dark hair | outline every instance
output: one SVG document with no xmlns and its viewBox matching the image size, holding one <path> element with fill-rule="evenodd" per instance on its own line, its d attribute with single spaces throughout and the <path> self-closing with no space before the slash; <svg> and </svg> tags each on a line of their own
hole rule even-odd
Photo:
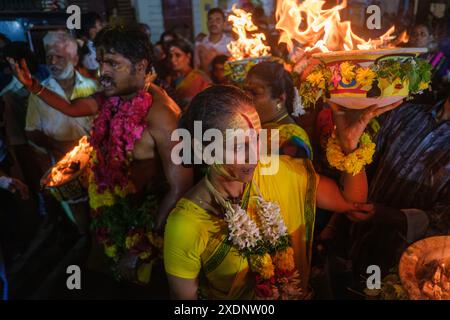
<svg viewBox="0 0 450 320">
<path fill-rule="evenodd" d="M 97 48 L 102 47 L 109 53 L 119 53 L 129 60 L 134 64 L 144 59 L 148 61 L 147 72 L 151 70 L 153 61 L 152 56 L 152 47 L 148 36 L 136 25 L 119 25 L 117 26 L 109 26 L 102 29 L 97 35 L 94 41 L 94 46 Z"/>
<path fill-rule="evenodd" d="M 254 76 L 263 81 L 269 88 L 273 99 L 280 97 L 283 93 L 286 94 L 286 101 L 285 103 L 287 111 L 291 114 L 293 113 L 293 108 L 295 96 L 295 89 L 294 85 L 293 80 L 289 73 L 285 70 L 283 65 L 277 62 L 263 62 L 256 65 L 249 71 L 248 76 Z"/>
<path fill-rule="evenodd" d="M 216 65 L 219 64 L 225 64 L 230 58 L 229 56 L 225 55 L 218 55 L 212 60 L 211 64 L 212 68 Z"/>
<path fill-rule="evenodd" d="M 138 23 L 139 29 L 140 27 L 142 31 L 146 33 L 149 32 L 147 33 L 151 34 L 151 29 L 149 25 L 144 23 Z"/>
<path fill-rule="evenodd" d="M 167 50 L 168 48 L 169 52 L 171 47 L 176 47 L 178 48 L 185 53 L 191 55 L 191 58 L 190 65 L 192 65 L 193 57 L 193 49 L 191 44 L 187 41 L 183 39 L 177 39 L 168 43 Z"/>
<path fill-rule="evenodd" d="M 428 33 L 431 34 L 429 26 L 425 23 L 418 23 L 414 25 L 413 25 L 411 29 L 411 32 L 415 29 L 419 27 L 423 27 L 426 28 Z"/>
<path fill-rule="evenodd" d="M 77 32 L 77 36 L 82 36 L 89 37 L 89 30 L 94 27 L 97 21 L 102 21 L 101 17 L 98 13 L 94 12 L 88 12 L 82 14 L 81 25 L 81 29 Z"/>
<path fill-rule="evenodd" d="M 160 41 L 163 45 L 165 43 L 164 39 L 167 35 L 171 35 L 175 41 L 176 40 L 178 39 L 178 35 L 175 32 L 171 31 L 165 31 L 161 34 L 159 42 Z"/>
<path fill-rule="evenodd" d="M 249 106 L 253 106 L 251 99 L 245 92 L 235 86 L 223 85 L 215 85 L 206 89 L 194 97 L 186 110 L 182 116 L 179 123 L 179 127 L 186 129 L 194 136 L 194 121 L 202 121 L 202 133 L 209 129 L 217 129 L 224 131 L 230 124 L 231 119 L 238 113 L 244 112 L 245 108 Z"/>
<path fill-rule="evenodd" d="M 218 8 L 213 8 L 208 11 L 207 18 L 208 18 L 212 15 L 216 13 L 220 14 L 222 17 L 224 21 L 226 19 L 225 14 L 222 9 Z"/>
</svg>

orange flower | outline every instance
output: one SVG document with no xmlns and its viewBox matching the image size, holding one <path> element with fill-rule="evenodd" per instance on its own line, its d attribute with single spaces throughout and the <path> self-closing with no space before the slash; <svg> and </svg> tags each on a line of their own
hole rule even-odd
<svg viewBox="0 0 450 320">
<path fill-rule="evenodd" d="M 290 271 L 294 269 L 295 267 L 294 256 L 293 258 L 294 253 L 292 247 L 289 247 L 285 249 L 286 250 L 276 252 L 273 258 L 275 266 L 282 271 Z"/>
</svg>

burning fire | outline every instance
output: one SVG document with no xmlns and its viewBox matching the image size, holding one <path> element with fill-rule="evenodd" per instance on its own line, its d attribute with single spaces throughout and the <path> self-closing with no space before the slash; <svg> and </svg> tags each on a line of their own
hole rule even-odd
<svg viewBox="0 0 450 320">
<path fill-rule="evenodd" d="M 370 39 L 367 41 L 353 33 L 350 21 L 342 21 L 339 12 L 347 6 L 347 1 L 345 0 L 340 4 L 330 9 L 321 9 L 326 2 L 323 0 L 305 0 L 298 4 L 296 0 L 284 0 L 277 1 L 276 16 L 277 23 L 275 27 L 281 31 L 280 42 L 286 43 L 290 52 L 292 52 L 294 45 L 293 40 L 307 46 L 304 51 L 316 51 L 327 52 L 334 51 L 366 50 L 379 48 L 386 45 L 388 41 L 394 40 L 392 35 L 396 28 L 393 26 L 383 35 L 379 38 L 374 40 Z M 406 33 L 401 35 L 400 40 L 404 41 L 406 37 Z"/>
<path fill-rule="evenodd" d="M 67 179 L 67 175 L 71 175 L 81 169 L 84 164 L 86 164 L 89 159 L 90 153 L 92 152 L 92 148 L 89 143 L 87 136 L 83 136 L 79 141 L 78 145 L 64 156 L 51 170 L 49 177 L 48 186 L 54 186 L 59 185 L 64 182 L 65 179 Z"/>
<path fill-rule="evenodd" d="M 247 58 L 255 58 L 271 54 L 270 53 L 270 47 L 265 45 L 266 38 L 263 33 L 255 33 L 258 29 L 252 20 L 252 14 L 237 8 L 234 4 L 232 10 L 234 15 L 230 15 L 228 19 L 233 25 L 233 31 L 238 35 L 238 39 L 232 42 L 227 46 L 232 56 L 233 60 L 241 60 Z"/>
</svg>

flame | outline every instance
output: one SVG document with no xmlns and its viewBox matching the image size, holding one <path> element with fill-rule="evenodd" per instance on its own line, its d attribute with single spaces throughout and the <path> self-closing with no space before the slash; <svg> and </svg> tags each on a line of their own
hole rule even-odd
<svg viewBox="0 0 450 320">
<path fill-rule="evenodd" d="M 86 162 L 89 158 L 90 153 L 92 152 L 92 148 L 89 143 L 87 136 L 83 136 L 79 141 L 78 145 L 65 155 L 51 170 L 49 177 L 50 177 L 49 186 L 53 186 L 61 184 L 64 180 L 66 176 L 65 169 L 69 168 L 71 164 L 78 161 L 82 162 Z"/>
<path fill-rule="evenodd" d="M 259 28 L 252 22 L 252 14 L 240 9 L 236 8 L 236 4 L 232 6 L 233 15 L 230 15 L 228 19 L 233 25 L 233 30 L 238 36 L 237 40 L 230 42 L 227 47 L 231 54 L 233 60 L 241 60 L 247 58 L 255 58 L 271 54 L 270 53 L 270 47 L 265 45 L 266 38 L 264 33 L 255 33 Z"/>
<path fill-rule="evenodd" d="M 393 26 L 384 34 L 380 38 L 373 40 L 365 40 L 353 33 L 350 21 L 342 21 L 339 12 L 347 6 L 347 1 L 345 0 L 340 4 L 329 9 L 321 9 L 327 1 L 319 0 L 305 0 L 298 4 L 296 0 L 283 0 L 277 1 L 276 16 L 277 23 L 275 27 L 281 31 L 280 42 L 286 43 L 290 52 L 293 52 L 294 40 L 307 46 L 304 51 L 316 51 L 327 52 L 334 51 L 364 50 L 375 49 L 387 45 L 387 42 L 393 39 L 392 35 L 396 28 Z"/>
</svg>

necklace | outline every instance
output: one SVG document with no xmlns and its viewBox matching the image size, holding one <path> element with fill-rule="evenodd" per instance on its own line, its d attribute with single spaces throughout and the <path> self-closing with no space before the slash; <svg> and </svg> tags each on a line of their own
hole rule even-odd
<svg viewBox="0 0 450 320">
<path fill-rule="evenodd" d="M 267 123 L 278 123 L 283 120 L 289 116 L 290 115 L 286 113 L 277 118 L 273 120 L 268 121 Z"/>
</svg>

